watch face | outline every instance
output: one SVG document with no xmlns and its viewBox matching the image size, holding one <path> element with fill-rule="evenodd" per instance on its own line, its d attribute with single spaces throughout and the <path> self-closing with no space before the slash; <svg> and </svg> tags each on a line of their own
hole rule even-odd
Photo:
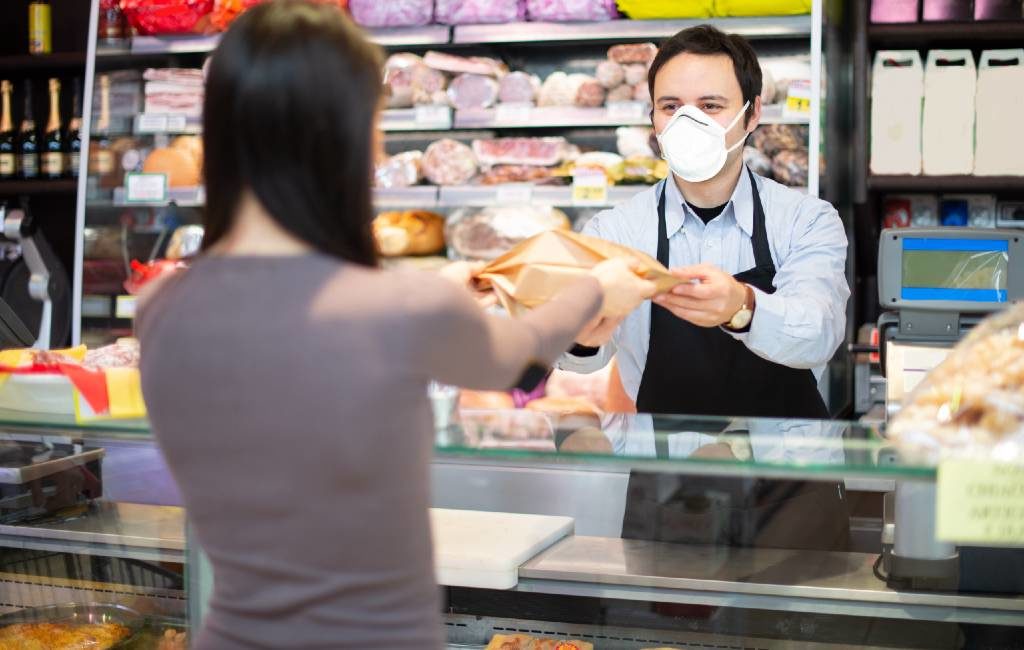
<svg viewBox="0 0 1024 650">
<path fill-rule="evenodd" d="M 731 329 L 742 329 L 746 327 L 750 324 L 752 317 L 752 311 L 749 309 L 742 309 L 736 313 L 730 322 L 729 325 Z"/>
</svg>

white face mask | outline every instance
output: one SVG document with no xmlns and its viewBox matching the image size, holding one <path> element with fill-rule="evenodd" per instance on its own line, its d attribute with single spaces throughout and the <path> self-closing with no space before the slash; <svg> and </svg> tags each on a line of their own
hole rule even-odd
<svg viewBox="0 0 1024 650">
<path fill-rule="evenodd" d="M 746 112 L 749 102 L 745 102 L 743 107 L 727 127 L 723 127 L 715 120 L 693 105 L 684 105 L 676 111 L 658 137 L 660 149 L 672 172 L 687 182 L 703 182 L 712 178 L 720 172 L 726 163 L 728 154 L 744 143 L 745 136 L 731 146 L 726 146 L 726 135 Z"/>
</svg>

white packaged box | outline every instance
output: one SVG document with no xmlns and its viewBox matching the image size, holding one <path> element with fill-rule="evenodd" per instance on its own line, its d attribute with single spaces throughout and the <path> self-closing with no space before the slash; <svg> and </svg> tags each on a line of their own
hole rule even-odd
<svg viewBox="0 0 1024 650">
<path fill-rule="evenodd" d="M 1003 50 L 987 50 L 982 53 L 979 67 L 976 103 L 976 145 L 974 174 L 979 175 L 1024 175 L 1024 130 L 1020 122 L 1021 111 L 1024 106 L 1024 48 Z"/>
<path fill-rule="evenodd" d="M 923 173 L 927 175 L 962 175 L 971 174 L 974 168 L 974 139 L 975 101 L 977 74 L 972 52 L 966 49 L 954 50 L 932 50 L 928 53 L 924 76 L 924 97 L 922 131 L 922 159 Z"/>
<path fill-rule="evenodd" d="M 876 52 L 872 73 L 871 148 L 870 170 L 873 174 L 916 175 L 921 174 L 921 124 L 924 87 L 924 73 L 920 54 L 917 50 L 894 51 L 883 51 Z"/>
</svg>

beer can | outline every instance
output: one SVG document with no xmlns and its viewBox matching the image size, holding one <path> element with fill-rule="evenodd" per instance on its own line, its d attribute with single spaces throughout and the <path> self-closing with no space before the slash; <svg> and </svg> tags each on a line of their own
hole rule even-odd
<svg viewBox="0 0 1024 650">
<path fill-rule="evenodd" d="M 30 2 L 29 7 L 29 53 L 34 54 L 49 54 L 52 50 L 51 33 L 51 8 L 49 2 Z"/>
</svg>

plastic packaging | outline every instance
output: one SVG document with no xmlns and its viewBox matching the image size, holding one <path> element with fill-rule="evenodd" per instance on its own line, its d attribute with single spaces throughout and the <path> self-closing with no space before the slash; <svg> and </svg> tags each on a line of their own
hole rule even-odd
<svg viewBox="0 0 1024 650">
<path fill-rule="evenodd" d="M 407 151 L 392 156 L 378 166 L 375 171 L 375 186 L 382 188 L 389 188 L 406 187 L 418 184 L 422 179 L 421 162 L 424 155 L 419 151 Z"/>
<path fill-rule="evenodd" d="M 437 23 L 453 25 L 468 24 L 503 23 L 521 21 L 525 19 L 526 11 L 525 0 L 435 0 L 435 19 Z"/>
<path fill-rule="evenodd" d="M 535 21 L 567 22 L 580 21 L 606 21 L 618 18 L 615 0 L 526 0 L 527 13 L 530 20 Z"/>
<path fill-rule="evenodd" d="M 463 208 L 452 214 L 448 220 L 447 237 L 450 248 L 463 259 L 491 260 L 503 254 L 519 243 L 545 230 L 570 229 L 570 223 L 566 215 L 558 209 L 535 206 L 517 206 L 515 207 Z"/>
<path fill-rule="evenodd" d="M 434 0 L 350 0 L 349 9 L 355 22 L 365 27 L 375 28 L 386 27 L 419 26 L 431 24 L 434 14 Z"/>
<path fill-rule="evenodd" d="M 898 442 L 900 448 L 910 453 L 936 459 L 945 455 L 981 456 L 995 460 L 1020 462 L 1024 457 L 1024 357 L 1024 305 L 1016 305 L 985 320 L 957 345 L 945 360 L 930 373 L 907 399 L 902 409 L 888 428 L 888 436 Z M 971 276 L 991 278 L 992 265 L 1006 264 L 994 256 L 976 262 L 965 260 L 972 270 L 958 267 L 954 270 L 968 281 Z"/>
<path fill-rule="evenodd" d="M 478 170 L 476 157 L 469 147 L 453 139 L 445 138 L 432 143 L 425 151 L 422 160 L 421 166 L 424 176 L 432 183 L 438 185 L 462 185 L 471 180 Z"/>
<path fill-rule="evenodd" d="M 143 35 L 176 34 L 204 31 L 214 5 L 214 0 L 122 0 L 122 11 L 130 25 Z"/>
</svg>

